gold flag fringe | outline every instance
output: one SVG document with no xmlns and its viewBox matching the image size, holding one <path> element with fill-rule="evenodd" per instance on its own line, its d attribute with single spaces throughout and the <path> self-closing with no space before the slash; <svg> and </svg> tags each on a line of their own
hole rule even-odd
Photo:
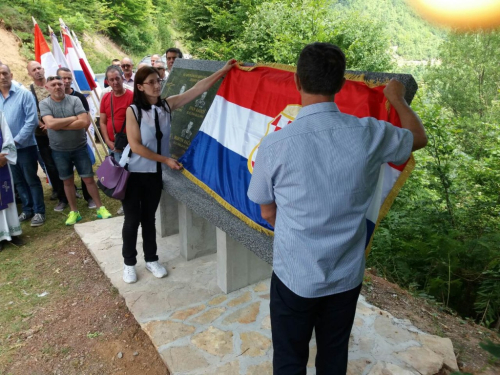
<svg viewBox="0 0 500 375">
<path fill-rule="evenodd" d="M 406 165 L 385 200 L 380 209 L 376 224 L 368 245 L 365 251 L 365 258 L 369 255 L 375 233 L 384 217 L 386 216 L 393 203 L 415 166 L 415 160 L 412 154 Z M 181 173 L 192 182 L 201 188 L 227 210 L 237 217 L 250 227 L 255 230 L 270 236 L 274 236 L 274 232 L 261 226 L 235 208 L 221 197 L 208 186 L 184 168 Z M 389 80 L 383 81 L 367 80 L 364 73 L 346 73 L 344 76 L 346 80 L 360 82 L 364 82 L 368 87 L 372 88 L 388 84 Z M 237 65 L 237 68 L 244 71 L 251 71 L 261 67 L 265 67 L 292 72 L 296 72 L 296 67 L 288 65 L 274 63 L 268 64 L 258 63 L 253 66 L 245 66 Z M 390 112 L 390 105 L 387 101 L 386 108 Z"/>
<path fill-rule="evenodd" d="M 253 229 L 265 234 L 269 236 L 274 236 L 274 232 L 261 226 L 249 218 L 227 202 L 215 192 L 208 186 L 185 169 L 182 169 L 182 174 L 192 182 L 198 186 L 218 202 L 218 203 Z"/>
<path fill-rule="evenodd" d="M 401 189 L 413 170 L 415 166 L 415 160 L 412 154 L 405 167 L 398 178 L 385 200 L 380 209 L 376 224 L 368 245 L 365 251 L 365 258 L 367 258 L 371 250 L 374 235 L 381 221 L 386 216 L 394 201 L 399 193 Z"/>
<path fill-rule="evenodd" d="M 383 81 L 371 80 L 366 79 L 364 73 L 356 73 L 346 72 L 344 76 L 345 79 L 347 80 L 359 82 L 363 82 L 370 88 L 378 87 L 380 86 L 387 85 L 389 81 L 388 79 Z"/>
</svg>

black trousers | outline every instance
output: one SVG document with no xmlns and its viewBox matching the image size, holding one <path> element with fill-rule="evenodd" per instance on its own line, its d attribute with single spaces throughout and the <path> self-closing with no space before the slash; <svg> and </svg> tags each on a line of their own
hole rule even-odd
<svg viewBox="0 0 500 375">
<path fill-rule="evenodd" d="M 162 188 L 162 182 L 161 173 L 136 173 L 132 172 L 127 183 L 127 188 L 125 198 L 122 202 L 125 217 L 122 232 L 123 243 L 122 252 L 125 264 L 131 266 L 136 264 L 137 251 L 136 248 L 139 223 L 142 227 L 143 249 L 146 262 L 158 261 L 157 250 L 155 220 L 155 214 L 160 201 Z"/>
<path fill-rule="evenodd" d="M 36 136 L 37 143 L 40 154 L 45 165 L 46 170 L 54 191 L 57 192 L 58 200 L 67 203 L 67 199 L 64 190 L 64 185 L 62 181 L 59 177 L 58 171 L 52 157 L 52 152 L 49 145 L 49 140 L 47 136 Z"/>
<path fill-rule="evenodd" d="M 271 315 L 272 337 L 274 351 L 273 364 L 273 375 L 306 375 L 306 369 L 309 353 L 309 344 L 314 328 L 316 333 L 317 353 L 316 362 L 316 375 L 345 375 L 347 371 L 349 337 L 354 320 L 357 302 L 361 288 L 361 284 L 356 288 L 342 293 L 316 298 L 303 298 L 294 293 L 273 273 L 271 281 L 270 305 Z"/>
</svg>

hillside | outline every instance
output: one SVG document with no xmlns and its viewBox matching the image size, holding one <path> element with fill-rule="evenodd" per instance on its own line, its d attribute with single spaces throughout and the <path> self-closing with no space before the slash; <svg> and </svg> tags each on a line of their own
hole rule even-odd
<svg viewBox="0 0 500 375">
<path fill-rule="evenodd" d="M 389 36 L 397 54 L 406 60 L 428 60 L 437 58 L 439 45 L 445 37 L 446 33 L 445 30 L 437 29 L 419 17 L 407 3 L 405 0 L 339 0 L 337 7 L 350 9 L 358 11 L 362 15 L 371 17 L 374 21 L 382 23 L 386 32 Z"/>
</svg>

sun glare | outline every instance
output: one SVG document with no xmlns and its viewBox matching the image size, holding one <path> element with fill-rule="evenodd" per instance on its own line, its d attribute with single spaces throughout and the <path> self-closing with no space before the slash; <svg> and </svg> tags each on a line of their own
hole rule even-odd
<svg viewBox="0 0 500 375">
<path fill-rule="evenodd" d="M 407 0 L 409 4 L 415 8 L 424 18 L 431 22 L 442 26 L 463 29 L 494 28 L 500 26 L 500 0 Z"/>
</svg>

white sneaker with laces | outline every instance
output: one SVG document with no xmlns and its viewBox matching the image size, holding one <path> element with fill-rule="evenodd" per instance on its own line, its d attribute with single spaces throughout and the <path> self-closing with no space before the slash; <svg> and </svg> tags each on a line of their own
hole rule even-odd
<svg viewBox="0 0 500 375">
<path fill-rule="evenodd" d="M 166 277 L 168 273 L 166 269 L 162 265 L 157 262 L 159 261 L 156 261 L 152 262 L 146 262 L 146 269 L 152 273 L 155 277 L 160 278 Z"/>
<path fill-rule="evenodd" d="M 135 268 L 135 266 L 132 266 L 124 265 L 123 276 L 123 281 L 130 284 L 130 283 L 134 283 L 137 282 L 137 276 Z"/>
</svg>

